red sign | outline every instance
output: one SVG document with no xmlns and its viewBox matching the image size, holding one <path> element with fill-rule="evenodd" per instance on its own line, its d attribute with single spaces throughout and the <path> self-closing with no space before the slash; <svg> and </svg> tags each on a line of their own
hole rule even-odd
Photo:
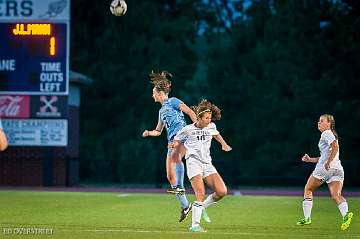
<svg viewBox="0 0 360 239">
<path fill-rule="evenodd" d="M 0 95 L 0 118 L 29 118 L 30 114 L 30 97 L 28 96 L 12 95 Z"/>
</svg>

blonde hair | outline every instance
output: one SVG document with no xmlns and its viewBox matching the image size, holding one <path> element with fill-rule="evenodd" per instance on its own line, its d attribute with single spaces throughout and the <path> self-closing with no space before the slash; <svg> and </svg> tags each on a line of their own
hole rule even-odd
<svg viewBox="0 0 360 239">
<path fill-rule="evenodd" d="M 333 115 L 329 114 L 324 114 L 319 117 L 321 117 L 326 119 L 330 124 L 330 128 L 336 139 L 338 140 L 338 135 L 335 129 L 335 120 Z"/>
<path fill-rule="evenodd" d="M 199 103 L 198 105 L 190 107 L 194 110 L 195 114 L 196 112 L 197 117 L 201 118 L 203 114 L 207 112 L 211 112 L 212 116 L 212 120 L 220 120 L 221 118 L 221 111 L 218 107 L 207 100 L 206 99 L 202 99 Z"/>
<path fill-rule="evenodd" d="M 167 78 L 172 78 L 173 76 L 172 74 L 166 71 L 163 71 L 159 73 L 155 73 L 153 70 L 149 75 L 151 83 L 152 83 L 157 91 L 162 91 L 166 94 L 169 94 L 171 89 L 171 81 Z"/>
</svg>

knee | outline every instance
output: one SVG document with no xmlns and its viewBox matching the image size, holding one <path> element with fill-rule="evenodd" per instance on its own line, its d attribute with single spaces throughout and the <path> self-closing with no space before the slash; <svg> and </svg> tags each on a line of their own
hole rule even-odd
<svg viewBox="0 0 360 239">
<path fill-rule="evenodd" d="M 197 199 L 204 198 L 205 196 L 205 190 L 201 189 L 198 189 L 194 190 L 194 193 Z"/>
<path fill-rule="evenodd" d="M 331 196 L 332 199 L 338 203 L 342 201 L 342 197 L 341 194 L 337 193 L 332 193 Z"/>
<path fill-rule="evenodd" d="M 176 176 L 172 173 L 167 173 L 167 178 L 169 182 L 174 181 L 172 180 L 176 180 Z"/>
<path fill-rule="evenodd" d="M 225 187 L 221 189 L 216 191 L 217 192 L 215 192 L 218 199 L 220 199 L 226 196 L 227 194 L 227 188 Z"/>
<path fill-rule="evenodd" d="M 172 161 L 172 162 L 176 163 L 180 163 L 183 155 L 181 154 L 181 150 L 178 148 L 180 147 L 173 149 L 170 155 L 170 157 Z"/>
<path fill-rule="evenodd" d="M 313 188 L 307 185 L 306 185 L 304 189 L 304 193 L 306 194 L 310 194 L 308 193 L 312 194 L 314 190 Z"/>
</svg>

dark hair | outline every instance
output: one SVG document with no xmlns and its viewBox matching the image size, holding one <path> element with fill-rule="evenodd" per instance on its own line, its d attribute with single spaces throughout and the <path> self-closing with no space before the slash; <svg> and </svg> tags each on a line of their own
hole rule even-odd
<svg viewBox="0 0 360 239">
<path fill-rule="evenodd" d="M 172 78 L 173 76 L 172 74 L 166 71 L 163 71 L 159 73 L 155 73 L 153 70 L 149 75 L 151 83 L 152 83 L 157 91 L 162 91 L 166 94 L 169 94 L 171 89 L 171 81 L 167 78 Z"/>
<path fill-rule="evenodd" d="M 220 120 L 221 118 L 221 111 L 218 107 L 207 100 L 206 99 L 202 99 L 199 103 L 198 105 L 194 106 L 191 107 L 198 117 L 202 117 L 203 114 L 207 112 L 211 112 L 212 114 L 212 120 Z"/>
<path fill-rule="evenodd" d="M 328 114 L 324 114 L 320 116 L 326 118 L 327 121 L 330 122 L 330 128 L 336 139 L 338 140 L 338 135 L 335 129 L 335 120 L 333 115 Z"/>
</svg>

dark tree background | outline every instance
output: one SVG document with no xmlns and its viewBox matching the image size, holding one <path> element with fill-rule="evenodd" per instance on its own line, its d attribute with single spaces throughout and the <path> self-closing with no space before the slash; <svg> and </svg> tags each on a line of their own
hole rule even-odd
<svg viewBox="0 0 360 239">
<path fill-rule="evenodd" d="M 94 80 L 92 85 L 83 89 L 81 116 L 81 178 L 85 181 L 130 184 L 166 184 L 165 168 L 166 142 L 165 131 L 160 138 L 141 138 L 142 130 L 155 128 L 159 107 L 151 98 L 152 90 L 148 77 L 150 70 L 167 70 L 175 75 L 171 94 L 185 101 L 189 105 L 195 104 L 202 98 L 207 98 L 215 103 L 222 109 L 223 117 L 217 124 L 223 136 L 234 149 L 229 153 L 222 152 L 216 142 L 212 147 L 214 163 L 228 184 L 234 187 L 241 185 L 303 185 L 314 166 L 300 161 L 302 154 L 319 155 L 317 145 L 320 134 L 317 129 L 317 120 L 322 113 L 329 113 L 335 116 L 337 129 L 340 139 L 340 156 L 346 173 L 346 185 L 359 187 L 360 153 L 358 145 L 360 138 L 357 124 L 360 120 L 360 70 L 360 2 L 355 0 L 332 1 L 328 0 L 237 0 L 145 0 L 139 1 L 127 0 L 128 12 L 124 17 L 111 16 L 109 9 L 110 1 L 82 0 L 72 0 L 71 49 L 71 69 L 85 74 Z M 94 7 L 84 11 L 84 4 Z"/>
</svg>

